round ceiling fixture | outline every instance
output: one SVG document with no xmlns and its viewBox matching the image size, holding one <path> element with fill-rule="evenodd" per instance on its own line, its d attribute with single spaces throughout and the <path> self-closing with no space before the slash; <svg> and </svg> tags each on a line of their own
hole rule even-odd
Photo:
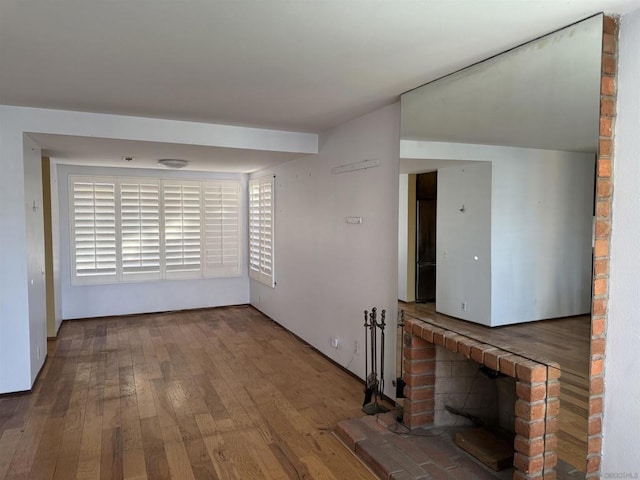
<svg viewBox="0 0 640 480">
<path fill-rule="evenodd" d="M 179 169 L 183 168 L 187 166 L 189 162 L 187 160 L 181 159 L 174 159 L 169 158 L 165 159 L 158 159 L 157 163 L 167 168 L 178 169 Z"/>
</svg>

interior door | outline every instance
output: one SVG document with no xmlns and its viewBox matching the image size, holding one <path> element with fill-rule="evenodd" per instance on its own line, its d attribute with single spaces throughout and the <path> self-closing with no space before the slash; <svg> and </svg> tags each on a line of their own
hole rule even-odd
<svg viewBox="0 0 640 480">
<path fill-rule="evenodd" d="M 437 172 L 421 174 L 416 177 L 417 220 L 416 231 L 416 302 L 434 302 L 436 289 L 436 223 L 437 201 Z"/>
</svg>

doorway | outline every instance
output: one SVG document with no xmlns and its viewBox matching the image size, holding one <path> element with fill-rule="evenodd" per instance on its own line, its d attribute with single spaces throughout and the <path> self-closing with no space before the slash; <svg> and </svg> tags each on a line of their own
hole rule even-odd
<svg viewBox="0 0 640 480">
<path fill-rule="evenodd" d="M 436 229 L 437 207 L 437 171 L 416 175 L 416 243 L 415 247 L 416 267 L 415 300 L 418 303 L 435 302 L 436 296 Z"/>
</svg>

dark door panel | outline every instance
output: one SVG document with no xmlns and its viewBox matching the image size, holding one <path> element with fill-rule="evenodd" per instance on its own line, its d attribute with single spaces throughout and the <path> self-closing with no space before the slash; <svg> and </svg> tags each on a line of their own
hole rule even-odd
<svg viewBox="0 0 640 480">
<path fill-rule="evenodd" d="M 435 302 L 436 280 L 436 264 L 419 264 L 417 270 L 417 275 L 416 302 L 420 303 L 431 302 Z"/>
<path fill-rule="evenodd" d="M 436 259 L 436 200 L 423 200 L 417 202 L 418 215 L 417 237 L 417 256 L 416 260 L 419 264 L 424 263 L 435 263 Z"/>
<path fill-rule="evenodd" d="M 416 219 L 417 223 L 416 228 L 416 302 L 435 302 L 436 274 L 436 224 L 437 202 L 437 172 L 416 175 L 416 194 L 417 206 Z"/>
<path fill-rule="evenodd" d="M 416 200 L 435 200 L 437 197 L 437 172 L 426 173 L 417 175 L 416 180 Z"/>
</svg>

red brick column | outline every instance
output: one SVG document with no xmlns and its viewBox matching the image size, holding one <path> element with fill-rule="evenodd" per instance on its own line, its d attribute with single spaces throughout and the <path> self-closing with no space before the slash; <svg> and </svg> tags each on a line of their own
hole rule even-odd
<svg viewBox="0 0 640 480">
<path fill-rule="evenodd" d="M 590 392 L 588 411 L 588 438 L 586 466 L 588 479 L 599 478 L 602 443 L 602 427 L 604 380 L 604 362 L 608 306 L 609 262 L 609 252 L 611 233 L 611 212 L 613 193 L 612 173 L 613 169 L 613 136 L 616 114 L 616 94 L 618 39 L 618 19 L 605 16 L 603 22 L 600 107 L 599 146 L 597 156 L 597 170 L 595 244 L 594 255 L 590 371 Z"/>
<path fill-rule="evenodd" d="M 516 416 L 515 425 L 516 435 L 514 443 L 514 466 L 518 469 L 514 473 L 514 480 L 555 480 L 556 476 L 555 471 L 557 464 L 557 439 L 556 435 L 558 424 L 560 384 L 558 380 L 560 370 L 531 362 L 524 362 L 516 366 L 518 380 L 516 384 L 516 394 L 518 399 L 516 403 Z"/>
<path fill-rule="evenodd" d="M 412 428 L 433 423 L 434 417 L 435 356 L 435 345 L 418 336 L 412 335 L 412 324 L 406 323 L 404 338 L 405 343 L 404 354 L 404 378 L 405 382 L 404 395 L 405 393 L 403 423 Z"/>
</svg>

